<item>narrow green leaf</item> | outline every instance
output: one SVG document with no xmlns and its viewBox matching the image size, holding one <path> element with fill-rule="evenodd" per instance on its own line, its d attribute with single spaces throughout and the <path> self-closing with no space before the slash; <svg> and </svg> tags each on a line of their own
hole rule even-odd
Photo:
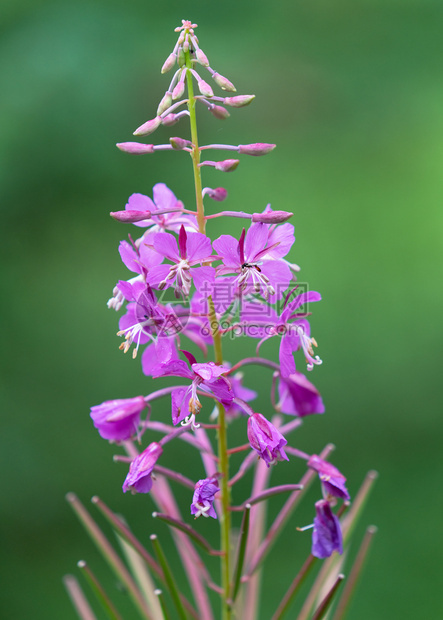
<svg viewBox="0 0 443 620">
<path fill-rule="evenodd" d="M 181 620 L 187 620 L 187 616 L 181 601 L 178 588 L 163 551 L 156 535 L 151 535 L 150 537 L 158 560 L 164 572 L 166 584 L 173 600 L 175 606 Z"/>
</svg>

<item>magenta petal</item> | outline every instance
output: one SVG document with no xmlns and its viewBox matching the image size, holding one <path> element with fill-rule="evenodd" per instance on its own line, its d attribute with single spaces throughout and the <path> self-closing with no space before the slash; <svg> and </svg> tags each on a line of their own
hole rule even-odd
<svg viewBox="0 0 443 620">
<path fill-rule="evenodd" d="M 169 273 L 170 271 L 170 265 L 165 264 L 163 265 L 159 265 L 151 268 L 148 273 L 146 277 L 146 282 L 154 288 L 158 289 L 161 282 L 163 282 Z M 167 287 L 171 286 L 174 282 L 175 278 L 167 281 Z"/>
<path fill-rule="evenodd" d="M 222 235 L 212 243 L 214 249 L 220 257 L 226 267 L 230 267 L 236 270 L 241 266 L 238 248 L 238 240 L 230 235 Z"/>
<path fill-rule="evenodd" d="M 294 230 L 294 225 L 287 223 L 275 227 L 269 235 L 267 245 L 271 246 L 278 242 L 277 246 L 269 252 L 267 256 L 274 259 L 282 258 L 287 255 L 295 241 Z"/>
<path fill-rule="evenodd" d="M 296 368 L 295 363 L 293 355 L 293 349 L 290 340 L 287 336 L 283 336 L 281 339 L 279 354 L 280 370 L 282 376 L 286 377 L 296 372 Z"/>
<path fill-rule="evenodd" d="M 275 298 L 280 299 L 288 287 L 292 277 L 291 271 L 288 265 L 281 261 L 266 261 L 261 266 L 261 270 L 269 279 L 276 292 Z"/>
<path fill-rule="evenodd" d="M 211 267 L 207 266 L 201 267 L 195 267 L 191 269 L 191 272 L 195 288 L 201 295 L 206 297 L 212 293 L 212 289 L 215 278 L 215 269 Z"/>
<path fill-rule="evenodd" d="M 187 388 L 178 388 L 171 393 L 172 417 L 172 421 L 174 425 L 176 425 L 190 415 L 189 408 L 189 403 L 191 396 L 191 387 Z"/>
<path fill-rule="evenodd" d="M 287 377 L 281 377 L 279 385 L 280 411 L 283 413 L 303 417 L 307 415 L 318 414 L 324 413 L 325 409 L 321 396 L 315 386 L 301 373 L 296 372 Z"/>
<path fill-rule="evenodd" d="M 245 243 L 245 262 L 253 262 L 256 256 L 266 245 L 268 237 L 268 226 L 263 223 L 256 223 L 251 225 L 246 234 Z"/>
<path fill-rule="evenodd" d="M 159 377 L 174 376 L 179 376 L 188 378 L 192 380 L 194 379 L 194 374 L 189 368 L 186 362 L 182 360 L 176 359 L 177 360 L 171 359 L 170 361 L 155 368 L 154 372 L 152 376 L 155 378 Z"/>
<path fill-rule="evenodd" d="M 163 255 L 158 252 L 151 247 L 153 244 L 153 240 L 155 233 L 145 234 L 139 247 L 140 260 L 144 266 L 148 269 L 161 264 L 164 259 Z"/>
<path fill-rule="evenodd" d="M 173 235 L 169 233 L 155 233 L 153 236 L 153 241 L 154 249 L 161 255 L 176 263 L 180 262 L 180 258 L 178 250 L 177 241 Z"/>
<path fill-rule="evenodd" d="M 155 204 L 158 209 L 173 209 L 178 207 L 179 202 L 173 192 L 163 183 L 157 183 L 153 188 L 153 196 Z"/>
<path fill-rule="evenodd" d="M 187 256 L 188 260 L 191 265 L 195 263 L 206 259 L 211 256 L 212 250 L 211 243 L 210 239 L 203 234 L 199 233 L 189 233 L 187 239 Z"/>
<path fill-rule="evenodd" d="M 136 252 L 129 242 L 125 241 L 121 241 L 119 247 L 119 253 L 123 262 L 127 268 L 131 271 L 139 274 L 142 273 L 142 268 L 140 264 L 140 260 Z"/>
<path fill-rule="evenodd" d="M 143 373 L 148 376 L 151 376 L 160 365 L 167 363 L 174 359 L 178 359 L 178 355 L 174 339 L 172 338 L 159 338 L 156 342 L 147 346 L 144 351 L 141 360 Z"/>
<path fill-rule="evenodd" d="M 227 367 L 222 365 L 218 365 L 213 362 L 206 363 L 192 363 L 192 370 L 203 379 L 207 381 L 217 378 L 228 371 L 230 369 Z"/>
</svg>

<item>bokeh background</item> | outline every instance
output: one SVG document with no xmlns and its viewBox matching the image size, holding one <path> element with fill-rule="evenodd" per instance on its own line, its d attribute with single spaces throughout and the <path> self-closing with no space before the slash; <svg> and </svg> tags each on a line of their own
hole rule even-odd
<svg viewBox="0 0 443 620">
<path fill-rule="evenodd" d="M 127 467 L 112 462 L 113 449 L 99 438 L 89 419 L 89 405 L 147 392 L 151 389 L 138 364 L 118 351 L 117 316 L 104 305 L 117 279 L 126 276 L 116 248 L 129 229 L 109 219 L 108 211 L 122 209 L 131 192 L 150 193 L 155 182 L 166 182 L 186 204 L 193 205 L 191 166 L 183 153 L 163 153 L 138 159 L 118 152 L 114 142 L 129 140 L 133 129 L 152 116 L 169 80 L 158 71 L 175 42 L 174 28 L 183 17 L 198 22 L 200 42 L 214 67 L 236 84 L 239 92 L 258 95 L 251 107 L 233 111 L 228 122 L 201 115 L 200 131 L 203 141 L 235 143 L 276 142 L 279 146 L 268 158 L 243 158 L 237 172 L 225 176 L 210 170 L 205 184 L 226 186 L 230 195 L 225 208 L 260 211 L 270 201 L 275 209 L 293 210 L 297 241 L 291 258 L 302 266 L 301 278 L 324 296 L 311 321 L 324 363 L 311 377 L 324 396 L 328 413 L 308 420 L 295 439 L 299 448 L 316 453 L 330 440 L 338 446 L 332 461 L 346 474 L 353 495 L 369 468 L 381 472 L 357 535 L 371 522 L 380 528 L 348 617 L 359 620 L 442 617 L 441 365 L 443 138 L 443 4 L 437 0 L 355 0 L 180 2 L 3 0 L 0 30 L 0 198 L 2 213 L 2 332 L 1 533 L 2 576 L 1 617 L 9 620 L 76 618 L 61 584 L 62 574 L 76 572 L 76 560 L 87 559 L 125 611 L 125 599 L 64 499 L 65 492 L 74 490 L 85 503 L 96 493 L 129 520 L 137 534 L 146 541 L 153 530 L 168 536 L 151 518 L 152 504 L 148 496 L 124 496 L 120 491 Z M 309 549 L 310 534 L 298 534 L 294 527 L 312 521 L 312 503 L 319 497 L 317 487 L 280 539 L 265 575 L 266 595 L 261 607 L 261 620 L 267 620 Z M 201 465 L 183 443 L 183 454 L 169 449 L 164 461 L 198 479 Z M 256 408 L 267 412 L 269 375 L 255 372 L 248 377 L 266 387 Z M 291 481 L 291 470 L 280 464 L 273 480 Z M 169 418 L 169 402 L 164 400 L 157 416 Z M 211 538 L 216 524 L 204 522 L 201 529 Z M 173 134 L 188 137 L 185 124 L 174 127 Z M 166 141 L 169 134 L 160 128 L 155 141 Z M 223 229 L 215 223 L 208 231 L 216 237 Z M 177 562 L 178 579 L 187 586 Z M 190 501 L 180 490 L 180 502 Z"/>
</svg>

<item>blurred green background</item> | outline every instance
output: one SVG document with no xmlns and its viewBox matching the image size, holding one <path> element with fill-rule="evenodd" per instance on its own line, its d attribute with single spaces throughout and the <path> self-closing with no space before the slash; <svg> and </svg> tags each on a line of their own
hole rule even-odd
<svg viewBox="0 0 443 620">
<path fill-rule="evenodd" d="M 136 362 L 118 352 L 117 316 L 104 305 L 117 279 L 126 277 L 116 247 L 130 229 L 109 219 L 108 211 L 122 209 L 131 192 L 150 193 L 155 182 L 165 182 L 188 206 L 194 203 L 190 164 L 184 153 L 165 153 L 136 158 L 118 152 L 113 143 L 131 139 L 132 130 L 153 115 L 168 82 L 159 69 L 175 43 L 174 29 L 183 17 L 198 22 L 200 42 L 215 69 L 231 78 L 240 93 L 256 93 L 255 102 L 223 122 L 203 114 L 199 125 L 202 142 L 277 142 L 278 148 L 266 158 L 244 158 L 232 176 L 208 170 L 204 184 L 228 188 L 227 209 L 262 210 L 268 201 L 276 209 L 293 210 L 297 241 L 291 257 L 302 266 L 301 279 L 323 294 L 323 302 L 315 307 L 312 323 L 324 363 L 310 377 L 323 393 L 327 414 L 309 419 L 293 440 L 303 450 L 317 452 L 330 440 L 338 447 L 331 460 L 347 475 L 352 495 L 371 467 L 381 472 L 357 535 L 361 537 L 366 524 L 375 523 L 380 528 L 348 618 L 361 620 L 442 617 L 441 365 L 443 138 L 443 4 L 436 0 L 354 0 L 181 2 L 101 1 L 3 0 L 0 48 L 0 196 L 3 230 L 3 264 L 2 480 L 1 523 L 2 574 L 1 616 L 6 619 L 75 618 L 60 579 L 86 558 L 125 609 L 122 594 L 63 498 L 67 491 L 75 491 L 86 504 L 95 493 L 126 516 L 141 539 L 165 531 L 151 520 L 152 503 L 148 496 L 125 496 L 120 492 L 127 466 L 112 463 L 113 448 L 100 439 L 89 419 L 89 405 L 148 392 L 151 385 Z M 318 486 L 281 537 L 265 575 L 266 595 L 259 618 L 268 620 L 309 548 L 309 537 L 294 530 L 312 520 Z M 191 477 L 200 478 L 200 463 L 181 442 L 183 452 L 165 451 L 165 464 L 181 466 Z M 290 482 L 293 470 L 279 466 L 273 481 Z M 214 541 L 216 525 L 204 522 L 200 528 Z M 269 374 L 254 372 L 248 376 L 267 386 Z M 172 135 L 188 136 L 185 123 L 172 128 Z M 169 401 L 163 401 L 158 417 L 169 418 Z M 269 412 L 266 388 L 257 407 Z M 164 143 L 171 134 L 161 128 L 154 139 Z M 189 503 L 188 493 L 179 491 L 180 502 Z M 218 223 L 208 233 L 219 236 Z"/>
</svg>

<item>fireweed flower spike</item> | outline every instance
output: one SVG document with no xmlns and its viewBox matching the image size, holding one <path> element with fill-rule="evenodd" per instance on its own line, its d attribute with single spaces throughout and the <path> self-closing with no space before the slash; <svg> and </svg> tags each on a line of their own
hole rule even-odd
<svg viewBox="0 0 443 620">
<path fill-rule="evenodd" d="M 209 166 L 226 173 L 236 169 L 240 160 L 227 157 L 267 155 L 276 145 L 257 141 L 246 145 L 241 137 L 231 145 L 198 140 L 197 113 L 210 111 L 215 121 L 227 122 L 228 117 L 251 103 L 255 95 L 225 95 L 236 90 L 231 81 L 213 68 L 195 33 L 196 24 L 183 19 L 174 47 L 161 68 L 162 73 L 172 72 L 163 94 L 150 106 L 149 119 L 141 124 L 134 135 L 153 135 L 158 128 L 175 127 L 165 144 L 117 143 L 123 156 L 167 152 L 173 157 L 191 160 L 196 202 L 185 206 L 165 183 L 155 183 L 151 197 L 137 192 L 130 195 L 126 207 L 113 205 L 112 217 L 132 232 L 119 245 L 120 256 L 129 273 L 118 280 L 107 306 L 123 313 L 119 320 L 120 349 L 135 356 L 142 346 L 141 367 L 150 384 L 166 377 L 173 385 L 154 387 L 148 395 L 104 402 L 91 408 L 91 418 L 101 437 L 122 447 L 126 454 L 115 455 L 115 461 L 131 461 L 122 491 L 148 493 L 172 530 L 193 598 L 192 602 L 180 594 L 179 572 L 170 572 L 164 551 L 158 565 L 131 534 L 153 571 L 156 587 L 165 581 L 179 617 L 228 620 L 247 617 L 256 620 L 259 590 L 250 578 L 271 548 L 309 483 L 318 473 L 324 498 L 315 504 L 312 554 L 320 559 L 344 551 L 339 520 L 332 510 L 339 499 L 349 502 L 345 476 L 326 460 L 332 447 L 312 456 L 288 444 L 289 435 L 313 414 L 322 414 L 325 409 L 319 390 L 296 368 L 297 352 L 303 352 L 309 369 L 321 364 L 308 320 L 313 302 L 320 301 L 320 294 L 294 285 L 301 267 L 287 259 L 295 241 L 293 224 L 289 223 L 293 202 L 276 205 L 238 203 L 230 194 L 228 210 L 205 212 L 205 201 L 223 202 L 228 190 L 202 182 Z M 262 386 L 271 387 L 270 401 L 277 414 L 271 423 L 264 415 L 255 412 L 248 403 L 259 395 L 262 379 L 249 374 L 251 365 L 258 365 L 271 377 Z M 289 457 L 296 456 L 286 466 L 300 484 L 268 485 L 270 466 Z M 189 523 L 190 517 L 209 517 L 207 526 L 218 524 L 221 538 L 215 548 Z M 291 493 L 268 530 L 260 505 L 286 493 Z M 220 558 L 220 583 L 214 583 L 193 544 Z M 157 464 L 168 441 L 181 451 L 179 472 Z M 233 488 L 234 506 L 231 502 L 231 488 L 254 469 L 252 495 L 241 498 Z M 192 504 L 181 511 L 173 493 L 176 483 L 193 490 Z M 222 344 L 241 337 L 237 352 L 245 348 L 245 358 L 232 360 Z M 267 339 L 279 340 L 278 361 L 262 357 Z M 159 400 L 171 396 L 172 425 L 165 422 Z M 220 594 L 221 613 L 214 612 L 206 586 Z M 135 599 L 152 601 L 151 594 L 133 581 Z M 228 217 L 233 233 L 217 235 L 220 217 Z M 126 537 L 131 533 L 110 510 L 115 528 Z M 187 451 L 198 450 L 204 465 L 200 471 Z M 246 336 L 259 339 L 255 358 L 246 350 L 252 342 Z M 153 432 L 162 436 L 145 447 L 141 442 Z M 245 453 L 236 472 L 230 472 L 230 462 Z M 176 124 L 189 122 L 188 132 L 180 136 Z M 221 152 L 209 160 L 201 161 L 207 149 Z M 243 512 L 239 538 L 233 536 L 232 526 L 240 527 L 239 512 Z M 282 618 L 280 608 L 288 603 L 286 595 L 273 618 Z M 281 426 L 282 413 L 295 417 Z M 238 220 L 249 220 L 249 228 L 242 230 Z M 245 423 L 248 442 L 240 429 Z M 353 520 L 360 510 L 348 511 Z M 140 455 L 134 441 L 142 445 Z M 150 414 L 141 419 L 146 407 Z"/>
</svg>

